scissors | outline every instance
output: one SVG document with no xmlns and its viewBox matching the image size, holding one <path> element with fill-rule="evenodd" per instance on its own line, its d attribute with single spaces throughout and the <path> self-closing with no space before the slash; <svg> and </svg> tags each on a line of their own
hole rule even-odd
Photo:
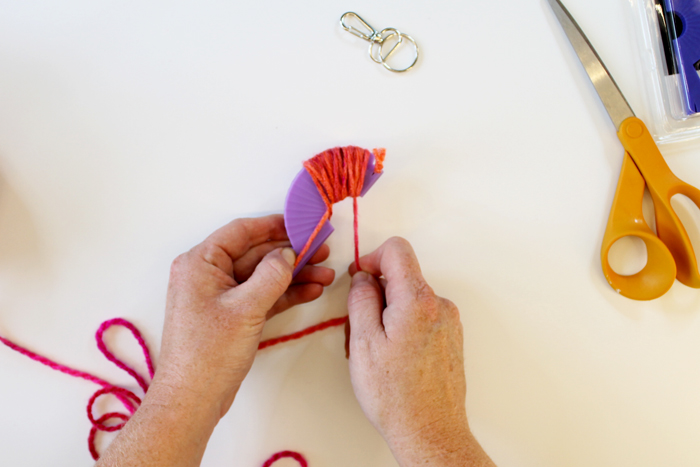
<svg viewBox="0 0 700 467">
<path fill-rule="evenodd" d="M 672 173 L 644 123 L 637 118 L 600 58 L 572 16 L 559 0 L 548 0 L 551 6 L 617 129 L 617 135 L 625 150 L 621 172 L 603 240 L 601 251 L 602 270 L 610 285 L 623 296 L 638 300 L 650 300 L 660 297 L 670 289 L 676 279 L 689 287 L 700 288 L 700 275 L 695 254 L 687 233 L 671 204 L 671 198 L 677 194 L 685 195 L 700 208 L 700 190 L 682 181 Z M 608 254 L 613 244 L 620 239 L 627 236 L 640 238 L 647 248 L 647 263 L 641 271 L 632 275 L 620 275 L 613 271 L 608 261 Z M 648 189 L 654 204 L 657 234 L 652 230 L 643 218 L 642 203 L 645 185 Z"/>
</svg>

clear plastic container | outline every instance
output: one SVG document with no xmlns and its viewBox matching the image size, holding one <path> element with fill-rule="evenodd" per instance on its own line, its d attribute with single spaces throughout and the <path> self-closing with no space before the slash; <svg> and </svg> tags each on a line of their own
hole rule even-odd
<svg viewBox="0 0 700 467">
<path fill-rule="evenodd" d="M 639 46 L 643 76 L 649 78 L 645 80 L 652 118 L 651 129 L 654 138 L 660 143 L 677 141 L 700 137 L 700 76 L 697 72 L 700 68 L 700 0 L 630 0 L 634 15 L 634 23 Z"/>
</svg>

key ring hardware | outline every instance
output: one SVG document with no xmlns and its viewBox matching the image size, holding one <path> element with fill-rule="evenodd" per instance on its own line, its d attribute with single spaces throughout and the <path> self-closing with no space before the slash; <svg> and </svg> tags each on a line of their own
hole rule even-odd
<svg viewBox="0 0 700 467">
<path fill-rule="evenodd" d="M 395 72 L 405 72 L 414 66 L 418 60 L 419 52 L 418 46 L 412 37 L 402 33 L 395 28 L 391 27 L 386 28 L 380 31 L 376 30 L 357 14 L 353 12 L 345 12 L 340 19 L 340 23 L 343 29 L 364 40 L 370 42 L 368 53 L 371 59 L 375 62 L 381 64 L 390 71 Z M 414 48 L 414 59 L 406 68 L 394 68 L 386 62 L 390 57 L 404 41 L 406 38 Z M 388 38 L 397 37 L 391 49 L 386 53 L 382 53 Z M 346 23 L 346 18 L 350 18 L 361 24 L 364 28 L 364 31 Z"/>
</svg>

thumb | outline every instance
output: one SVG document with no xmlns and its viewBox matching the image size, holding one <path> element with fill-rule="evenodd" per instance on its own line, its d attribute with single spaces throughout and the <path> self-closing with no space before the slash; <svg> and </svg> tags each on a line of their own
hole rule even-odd
<svg viewBox="0 0 700 467">
<path fill-rule="evenodd" d="M 356 336 L 384 333 L 384 328 L 382 322 L 382 315 L 384 308 L 384 296 L 381 288 L 373 276 L 367 273 L 360 271 L 353 276 L 350 290 L 348 298 L 348 303 L 349 319 L 351 331 L 351 339 Z"/>
<path fill-rule="evenodd" d="M 285 292 L 291 283 L 296 255 L 291 248 L 280 248 L 269 253 L 261 260 L 248 280 L 231 291 L 245 296 L 247 302 L 255 304 L 265 314 Z"/>
</svg>

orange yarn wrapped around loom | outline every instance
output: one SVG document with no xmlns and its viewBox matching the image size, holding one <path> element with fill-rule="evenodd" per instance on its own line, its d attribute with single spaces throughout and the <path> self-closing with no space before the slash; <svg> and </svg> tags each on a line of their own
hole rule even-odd
<svg viewBox="0 0 700 467">
<path fill-rule="evenodd" d="M 355 256 L 356 267 L 360 270 L 359 257 L 358 218 L 357 197 L 362 193 L 367 166 L 372 153 L 365 149 L 353 146 L 331 148 L 306 161 L 304 167 L 310 175 L 320 194 L 326 206 L 326 211 L 314 230 L 297 258 L 297 265 L 307 253 L 314 240 L 323 226 L 332 217 L 332 205 L 348 197 L 353 197 Z M 385 149 L 374 149 L 375 162 L 374 173 L 382 172 L 385 155 Z"/>
</svg>

